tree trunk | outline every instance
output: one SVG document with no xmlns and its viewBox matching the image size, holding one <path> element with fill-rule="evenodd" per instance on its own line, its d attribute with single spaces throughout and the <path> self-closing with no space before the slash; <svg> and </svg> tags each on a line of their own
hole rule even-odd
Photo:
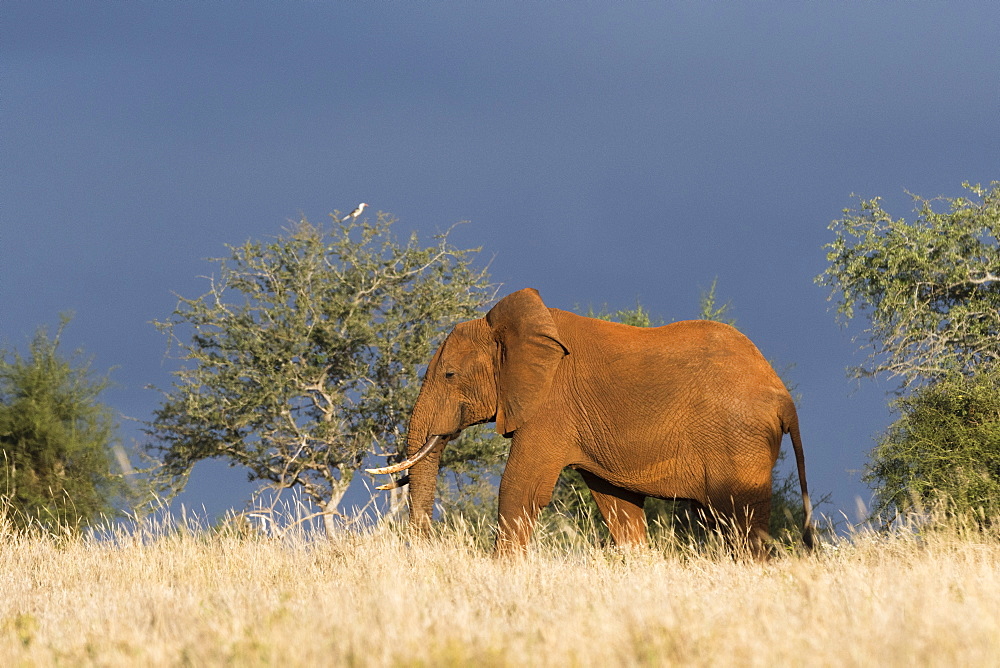
<svg viewBox="0 0 1000 668">
<path fill-rule="evenodd" d="M 339 505 L 347 490 L 349 483 L 344 483 L 343 480 L 334 483 L 331 489 L 331 496 L 323 506 L 323 521 L 325 532 L 328 537 L 332 537 L 337 529 L 335 518 L 340 515 L 339 510 Z"/>
</svg>

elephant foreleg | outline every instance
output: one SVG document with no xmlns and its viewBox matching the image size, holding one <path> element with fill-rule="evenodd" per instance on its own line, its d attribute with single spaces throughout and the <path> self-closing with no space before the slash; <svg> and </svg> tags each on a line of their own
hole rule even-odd
<svg viewBox="0 0 1000 668">
<path fill-rule="evenodd" d="M 619 487 L 591 473 L 581 469 L 579 472 L 588 486 L 607 524 L 615 544 L 619 547 L 629 545 L 636 546 L 645 545 L 647 537 L 647 525 L 643 507 L 645 496 Z"/>
<path fill-rule="evenodd" d="M 501 479 L 499 494 L 499 516 L 496 552 L 498 556 L 523 551 L 529 540 L 540 510 L 549 503 L 555 485 L 562 468 L 561 462 L 555 459 L 541 462 L 531 456 L 515 435 L 505 470 Z"/>
</svg>

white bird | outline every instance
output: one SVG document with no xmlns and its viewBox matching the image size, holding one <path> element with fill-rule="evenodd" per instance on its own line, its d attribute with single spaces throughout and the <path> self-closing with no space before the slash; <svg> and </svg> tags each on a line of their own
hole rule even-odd
<svg viewBox="0 0 1000 668">
<path fill-rule="evenodd" d="M 343 222 L 349 219 L 355 219 L 361 215 L 363 211 L 369 204 L 362 202 L 351 212 L 340 220 Z"/>
</svg>

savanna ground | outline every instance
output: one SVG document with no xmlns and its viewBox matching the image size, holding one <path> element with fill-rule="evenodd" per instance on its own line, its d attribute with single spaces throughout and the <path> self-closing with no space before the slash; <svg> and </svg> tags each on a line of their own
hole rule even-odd
<svg viewBox="0 0 1000 668">
<path fill-rule="evenodd" d="M 210 529 L 169 518 L 117 526 L 87 537 L 17 532 L 0 516 L 0 665 L 142 665 L 605 666 L 662 665 L 731 666 L 996 666 L 1000 660 L 1000 536 L 961 529 L 919 531 L 911 527 L 887 534 L 861 529 L 849 537 L 829 538 L 812 556 L 786 552 L 764 565 L 731 558 L 717 549 L 660 543 L 652 550 L 626 553 L 595 547 L 588 536 L 541 535 L 524 558 L 510 563 L 495 562 L 474 530 L 447 529 L 431 539 L 410 539 L 404 529 L 388 527 L 338 533 L 331 538 L 297 529 L 277 537 L 254 532 Z"/>
</svg>

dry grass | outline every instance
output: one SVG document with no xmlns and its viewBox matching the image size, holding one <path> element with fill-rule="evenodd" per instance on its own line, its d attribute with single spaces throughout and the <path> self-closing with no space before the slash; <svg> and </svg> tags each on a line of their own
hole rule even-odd
<svg viewBox="0 0 1000 668">
<path fill-rule="evenodd" d="M 865 532 L 827 545 L 816 555 L 782 557 L 762 566 L 717 555 L 655 551 L 624 554 L 542 538 L 524 560 L 500 564 L 479 549 L 470 534 L 455 530 L 431 540 L 411 541 L 392 528 L 338 535 L 329 540 L 301 532 L 281 539 L 184 529 L 163 522 L 110 531 L 102 540 L 20 535 L 0 525 L 0 665 L 376 665 L 577 666 L 687 665 L 724 666 L 996 666 L 1000 656 L 1000 539 L 956 531 L 918 535 L 911 531 L 887 537 Z"/>
</svg>

